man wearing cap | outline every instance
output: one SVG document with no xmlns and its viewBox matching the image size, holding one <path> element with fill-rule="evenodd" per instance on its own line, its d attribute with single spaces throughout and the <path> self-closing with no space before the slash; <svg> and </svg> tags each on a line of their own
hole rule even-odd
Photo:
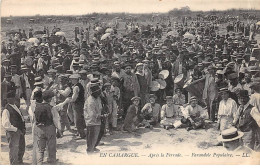
<svg viewBox="0 0 260 168">
<path fill-rule="evenodd" d="M 249 101 L 250 99 L 247 90 L 240 90 L 238 94 L 240 106 L 239 107 L 236 115 L 234 121 L 233 125 L 237 126 L 238 129 L 244 133 L 244 135 L 242 138 L 244 145 L 252 149 L 254 149 L 254 140 L 253 131 L 258 127 L 255 121 L 250 114 L 251 111 L 253 107 L 250 103 Z"/>
<path fill-rule="evenodd" d="M 25 122 L 23 116 L 21 112 L 15 104 L 15 90 L 12 91 L 7 93 L 7 104 L 2 114 L 2 125 L 3 127 L 6 131 L 6 135 L 9 145 L 9 150 L 10 148 L 9 154 L 10 165 L 22 164 L 23 162 L 23 157 L 25 150 L 25 138 L 24 136 L 26 132 Z"/>
<path fill-rule="evenodd" d="M 188 127 L 187 128 L 188 131 L 192 129 L 204 128 L 205 127 L 204 122 L 204 120 L 208 118 L 208 115 L 205 109 L 203 109 L 199 104 L 198 106 L 197 98 L 194 96 L 193 95 L 190 99 L 190 102 L 188 106 L 187 105 L 183 111 L 183 117 L 181 121 L 183 124 L 187 124 Z"/>
<path fill-rule="evenodd" d="M 76 74 L 74 74 L 69 77 L 71 79 L 72 87 L 73 91 L 71 92 L 73 93 L 71 99 L 70 103 L 72 103 L 72 107 L 73 111 L 75 117 L 77 130 L 81 138 L 84 139 L 86 136 L 84 130 L 86 126 L 84 120 L 83 113 L 84 113 L 83 111 L 85 99 L 84 96 L 84 87 L 79 83 L 79 79 L 80 75 Z"/>
<path fill-rule="evenodd" d="M 243 145 L 241 139 L 243 137 L 244 133 L 240 131 L 238 131 L 235 127 L 231 127 L 231 128 L 226 129 L 222 131 L 220 136 L 218 137 L 218 141 L 223 143 L 223 147 L 227 149 L 229 151 L 233 151 L 237 153 L 244 153 L 251 154 L 253 151 L 249 148 Z"/>
<path fill-rule="evenodd" d="M 90 88 L 91 92 L 91 95 L 87 98 L 84 104 L 84 118 L 86 125 L 87 129 L 86 133 L 87 145 L 87 153 L 90 154 L 96 151 L 98 151 L 99 150 L 95 148 L 98 140 L 99 132 L 100 134 L 101 119 L 102 115 L 101 117 L 102 105 L 100 96 L 101 94 L 101 90 L 98 84 L 94 85 L 93 84 Z"/>
</svg>

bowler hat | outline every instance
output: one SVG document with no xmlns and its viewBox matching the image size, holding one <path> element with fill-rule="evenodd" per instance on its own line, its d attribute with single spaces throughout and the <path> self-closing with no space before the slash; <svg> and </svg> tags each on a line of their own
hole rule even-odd
<svg viewBox="0 0 260 168">
<path fill-rule="evenodd" d="M 238 94 L 236 95 L 239 97 L 249 97 L 248 91 L 246 90 L 239 90 Z"/>
</svg>

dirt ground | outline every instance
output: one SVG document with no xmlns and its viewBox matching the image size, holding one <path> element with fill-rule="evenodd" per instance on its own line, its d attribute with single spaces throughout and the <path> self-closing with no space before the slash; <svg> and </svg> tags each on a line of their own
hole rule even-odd
<svg viewBox="0 0 260 168">
<path fill-rule="evenodd" d="M 192 164 L 190 163 L 197 164 L 205 163 L 212 164 L 241 164 L 252 163 L 252 157 L 248 160 L 244 157 L 242 161 L 240 157 L 224 157 L 225 151 L 223 147 L 215 146 L 219 132 L 216 128 L 216 123 L 207 123 L 206 129 L 186 131 L 184 128 L 166 130 L 158 126 L 153 129 L 140 128 L 138 132 L 142 136 L 137 136 L 127 133 L 118 131 L 111 135 L 102 138 L 102 142 L 104 142 L 104 146 L 98 146 L 101 152 L 93 155 L 87 155 L 86 150 L 86 140 L 76 140 L 76 137 L 71 134 L 67 131 L 65 131 L 64 136 L 60 139 L 57 140 L 57 158 L 59 159 L 58 164 L 74 165 L 83 164 Z M 26 138 L 26 150 L 24 156 L 24 160 L 25 164 L 32 164 L 32 141 L 31 126 L 29 122 L 26 125 L 27 130 L 25 138 Z M 9 164 L 8 153 L 9 150 L 7 141 L 5 136 L 5 132 L 1 128 L 1 147 L 0 164 Z M 67 24 L 61 26 L 63 31 L 67 32 L 68 30 L 72 31 L 71 28 L 72 25 Z M 195 157 L 195 154 L 201 154 L 207 153 L 211 154 L 211 157 Z M 26 116 L 24 101 L 22 101 L 21 110 Z M 7 27 L 2 27 L 1 36 L 9 28 Z M 34 25 L 34 29 L 38 30 L 44 26 Z M 125 153 L 130 155 L 127 157 L 123 157 L 119 155 Z M 134 155 L 138 155 L 138 157 L 130 157 L 131 152 Z M 260 39 L 260 35 L 257 35 L 256 39 Z M 219 156 L 223 153 L 223 157 Z M 20 28 L 17 26 L 13 28 Z M 53 25 L 49 25 L 50 28 Z M 45 165 L 46 164 L 46 157 L 45 160 Z M 260 164 L 258 160 L 257 164 Z M 215 152 L 215 157 L 213 156 Z"/>
</svg>

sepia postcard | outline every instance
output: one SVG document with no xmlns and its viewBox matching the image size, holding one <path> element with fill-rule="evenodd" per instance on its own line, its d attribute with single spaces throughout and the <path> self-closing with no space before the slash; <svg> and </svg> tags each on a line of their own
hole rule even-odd
<svg viewBox="0 0 260 168">
<path fill-rule="evenodd" d="M 0 165 L 260 165 L 260 0 L 1 0 L 1 7 L 1 130 Z"/>
</svg>

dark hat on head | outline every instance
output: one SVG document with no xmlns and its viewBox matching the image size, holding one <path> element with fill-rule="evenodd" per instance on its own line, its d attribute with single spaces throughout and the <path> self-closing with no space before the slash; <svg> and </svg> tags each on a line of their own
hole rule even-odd
<svg viewBox="0 0 260 168">
<path fill-rule="evenodd" d="M 43 100 L 48 100 L 50 98 L 54 97 L 54 93 L 50 90 L 47 90 L 42 93 Z"/>
<path fill-rule="evenodd" d="M 155 94 L 151 94 L 150 93 L 149 98 L 153 98 L 156 99 L 157 98 Z"/>
<path fill-rule="evenodd" d="M 238 94 L 236 95 L 239 97 L 247 97 L 248 99 L 249 95 L 247 90 L 239 90 Z"/>
<path fill-rule="evenodd" d="M 140 102 L 141 98 L 137 96 L 136 96 L 132 98 L 131 97 L 131 101 L 139 100 Z"/>
<path fill-rule="evenodd" d="M 91 85 L 90 89 L 91 91 L 91 93 L 95 93 L 96 92 L 101 91 L 101 90 L 98 84 L 94 84 L 96 85 Z"/>
</svg>

